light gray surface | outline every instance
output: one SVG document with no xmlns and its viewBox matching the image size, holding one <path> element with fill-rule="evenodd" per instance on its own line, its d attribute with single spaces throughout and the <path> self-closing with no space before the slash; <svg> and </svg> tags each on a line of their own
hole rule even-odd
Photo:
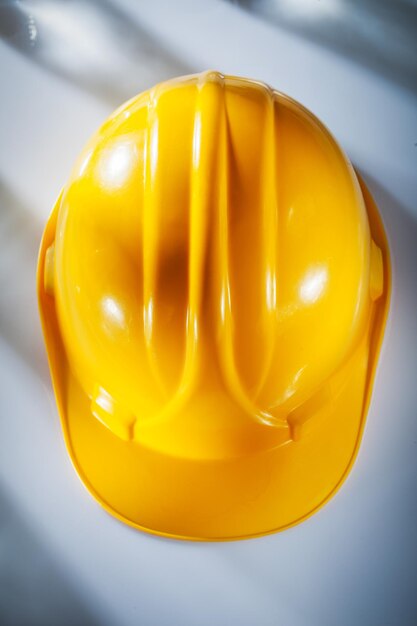
<svg viewBox="0 0 417 626">
<path fill-rule="evenodd" d="M 301 36 L 303 29 L 284 30 L 276 18 L 270 23 L 229 3 L 196 0 L 137 2 L 51 2 L 7 3 L 17 15 L 1 14 L 0 72 L 2 88 L 0 106 L 0 624 L 64 624 L 209 626 L 213 624 L 246 626 L 411 625 L 417 622 L 416 590 L 417 568 L 417 437 L 416 382 L 417 145 L 416 91 L 408 68 L 406 82 L 350 56 Z M 35 287 L 36 254 L 43 225 L 72 164 L 84 142 L 119 101 L 165 77 L 209 68 L 262 79 L 303 102 L 329 126 L 365 177 L 379 205 L 392 247 L 394 279 L 392 309 L 362 447 L 353 471 L 337 496 L 312 519 L 284 533 L 250 541 L 225 544 L 195 544 L 165 540 L 136 532 L 108 516 L 84 490 L 74 472 L 64 446 L 50 384 L 37 315 Z M 333 9 L 349 7 L 349 3 L 334 0 Z"/>
</svg>

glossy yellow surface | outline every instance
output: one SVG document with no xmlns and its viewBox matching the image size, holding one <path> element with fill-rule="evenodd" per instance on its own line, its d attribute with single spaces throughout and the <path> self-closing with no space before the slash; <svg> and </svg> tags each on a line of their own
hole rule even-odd
<svg viewBox="0 0 417 626">
<path fill-rule="evenodd" d="M 253 536 L 286 528 L 311 514 L 335 492 L 353 462 L 363 427 L 387 311 L 390 279 L 387 243 L 373 200 L 326 128 L 298 103 L 258 82 L 209 72 L 164 83 L 126 103 L 107 120 L 84 150 L 49 219 L 42 242 L 38 270 L 39 301 L 54 388 L 69 452 L 83 483 L 105 508 L 130 525 L 159 534 L 192 539 L 228 539 Z"/>
</svg>

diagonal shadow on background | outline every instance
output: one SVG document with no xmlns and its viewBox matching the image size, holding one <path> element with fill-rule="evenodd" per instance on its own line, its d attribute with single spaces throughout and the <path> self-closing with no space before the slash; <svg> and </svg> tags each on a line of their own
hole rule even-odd
<svg viewBox="0 0 417 626">
<path fill-rule="evenodd" d="M 0 291 L 2 295 L 0 302 L 0 337 L 7 342 L 32 370 L 36 376 L 49 385 L 50 381 L 39 321 L 36 292 L 36 271 L 38 251 L 43 227 L 0 178 L 0 247 L 1 251 L 0 274 Z"/>
<path fill-rule="evenodd" d="M 101 622 L 92 613 L 90 603 L 89 608 L 67 579 L 52 551 L 37 539 L 26 520 L 20 515 L 0 487 L 0 623 L 4 626 L 64 626 L 97 626 Z"/>
<path fill-rule="evenodd" d="M 129 15 L 109 0 L 78 0 L 72 3 L 61 0 L 38 0 L 34 3 L 23 0 L 0 0 L 0 38 L 31 61 L 99 98 L 113 107 L 158 82 L 177 76 L 192 73 L 192 66 L 178 58 L 175 53 L 167 48 L 166 44 L 149 33 Z"/>
<path fill-rule="evenodd" d="M 417 2 L 413 0 L 364 0 L 358 2 L 354 0 L 224 0 L 277 27 L 295 34 L 333 51 L 338 55 L 370 70 L 417 94 Z"/>
</svg>

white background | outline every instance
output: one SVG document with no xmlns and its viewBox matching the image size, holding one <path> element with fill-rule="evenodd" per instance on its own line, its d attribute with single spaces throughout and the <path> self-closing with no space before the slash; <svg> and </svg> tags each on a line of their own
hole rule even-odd
<svg viewBox="0 0 417 626">
<path fill-rule="evenodd" d="M 291 28 L 282 28 L 268 13 L 245 11 L 232 3 L 196 0 L 137 2 L 88 0 L 70 3 L 40 1 L 8 4 L 13 13 L 0 11 L 2 38 L 0 44 L 0 624 L 64 624 L 220 626 L 409 625 L 417 623 L 417 429 L 416 391 L 417 99 L 411 78 L 384 72 L 350 57 Z M 378 204 L 386 226 L 393 256 L 393 296 L 388 326 L 360 455 L 344 487 L 321 511 L 303 524 L 277 535 L 243 542 L 205 544 L 166 540 L 134 531 L 106 514 L 85 491 L 74 472 L 65 449 L 51 387 L 38 318 L 35 288 L 36 255 L 43 226 L 72 164 L 86 140 L 117 104 L 161 79 L 210 68 L 263 80 L 297 99 L 317 114 L 336 136 L 366 180 Z M 323 0 L 323 8 L 309 0 L 296 3 L 307 25 L 330 16 L 343 26 L 347 1 Z"/>
</svg>

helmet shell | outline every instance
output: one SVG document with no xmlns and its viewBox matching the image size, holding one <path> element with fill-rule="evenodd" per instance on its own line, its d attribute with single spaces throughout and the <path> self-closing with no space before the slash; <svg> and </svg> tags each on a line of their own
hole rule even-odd
<svg viewBox="0 0 417 626">
<path fill-rule="evenodd" d="M 163 83 L 133 99 L 116 111 L 89 142 L 76 164 L 55 209 L 54 230 L 45 258 L 43 291 L 53 297 L 57 328 L 67 367 L 89 405 L 90 415 L 116 437 L 134 448 L 189 461 L 225 462 L 293 446 L 325 422 L 327 429 L 338 428 L 335 407 L 351 375 L 350 368 L 361 351 L 368 353 L 376 309 L 383 293 L 386 258 L 381 251 L 381 226 L 371 227 L 371 217 L 358 179 L 348 159 L 323 124 L 300 104 L 258 82 L 209 72 Z"/>
</svg>

